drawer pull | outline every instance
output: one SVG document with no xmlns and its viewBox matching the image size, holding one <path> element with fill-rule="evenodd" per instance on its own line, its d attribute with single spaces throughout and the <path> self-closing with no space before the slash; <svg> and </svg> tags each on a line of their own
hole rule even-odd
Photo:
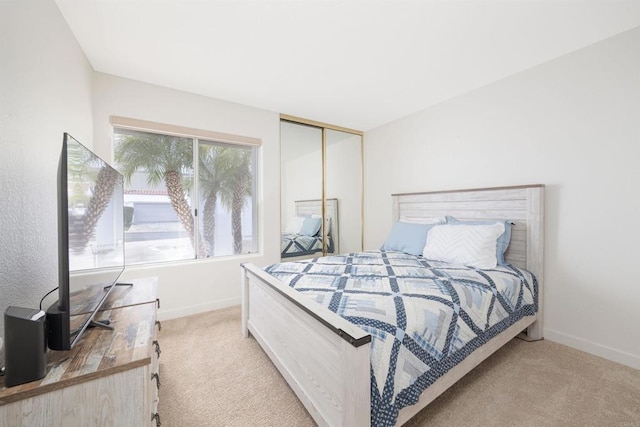
<svg viewBox="0 0 640 427">
<path fill-rule="evenodd" d="M 156 320 L 155 324 L 157 325 L 158 329 L 158 331 L 161 331 L 161 322 L 157 320 Z"/>
<path fill-rule="evenodd" d="M 156 372 L 151 375 L 151 380 L 156 380 L 157 389 L 159 390 L 160 386 L 160 384 L 159 373 Z"/>
<path fill-rule="evenodd" d="M 151 419 L 152 423 L 154 421 L 156 422 L 156 426 L 159 427 L 161 426 L 160 416 L 159 413 L 154 413 L 153 415 L 152 413 Z"/>
<path fill-rule="evenodd" d="M 161 351 L 160 349 L 159 342 L 156 340 L 154 340 L 153 343 L 156 347 L 155 350 L 157 354 L 157 357 L 160 358 Z"/>
</svg>

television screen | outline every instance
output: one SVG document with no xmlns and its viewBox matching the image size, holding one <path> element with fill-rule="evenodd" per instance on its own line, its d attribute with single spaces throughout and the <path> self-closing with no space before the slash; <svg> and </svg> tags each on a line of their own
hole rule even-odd
<svg viewBox="0 0 640 427">
<path fill-rule="evenodd" d="M 59 167 L 58 181 L 59 288 L 58 300 L 48 311 L 49 347 L 58 350 L 70 349 L 89 325 L 95 325 L 93 318 L 115 284 L 124 269 L 124 252 L 123 177 L 110 165 L 65 132 Z"/>
<path fill-rule="evenodd" d="M 106 273 L 103 280 L 110 283 L 119 275 L 124 265 L 124 253 L 123 238 L 124 234 L 123 215 L 123 177 L 112 167 L 73 138 L 67 137 L 67 194 L 69 271 L 75 273 L 91 270 L 112 271 L 113 277 Z M 74 290 L 76 280 L 72 277 L 71 289 Z"/>
</svg>

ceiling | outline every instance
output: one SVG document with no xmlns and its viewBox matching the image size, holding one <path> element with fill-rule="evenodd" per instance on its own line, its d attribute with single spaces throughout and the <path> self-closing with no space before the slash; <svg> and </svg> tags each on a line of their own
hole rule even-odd
<svg viewBox="0 0 640 427">
<path fill-rule="evenodd" d="M 296 0 L 55 0 L 76 38 L 96 71 L 336 125 L 366 131 L 640 25 L 640 0 L 421 0 Z"/>
</svg>

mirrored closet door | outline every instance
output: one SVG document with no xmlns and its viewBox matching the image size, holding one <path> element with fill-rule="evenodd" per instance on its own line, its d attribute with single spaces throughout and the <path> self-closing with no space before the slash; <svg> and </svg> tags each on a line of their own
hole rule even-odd
<svg viewBox="0 0 640 427">
<path fill-rule="evenodd" d="M 340 234 L 336 236 L 339 253 L 349 253 L 362 251 L 363 234 L 362 165 L 362 135 L 355 134 L 331 129 L 325 129 L 325 192 L 327 196 L 338 200 L 338 218 Z"/>
<path fill-rule="evenodd" d="M 362 192 L 362 133 L 351 130 L 282 115 L 281 125 L 281 257 L 284 261 L 361 251 L 363 231 Z"/>
</svg>

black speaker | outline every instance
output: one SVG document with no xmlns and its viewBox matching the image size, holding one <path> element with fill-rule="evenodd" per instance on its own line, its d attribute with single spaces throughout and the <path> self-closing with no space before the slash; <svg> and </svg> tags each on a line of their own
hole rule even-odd
<svg viewBox="0 0 640 427">
<path fill-rule="evenodd" d="M 46 376 L 46 352 L 47 346 L 46 339 L 45 314 L 42 310 L 9 306 L 5 311 L 4 316 L 5 356 L 5 386 L 9 387 L 37 380 Z"/>
</svg>

